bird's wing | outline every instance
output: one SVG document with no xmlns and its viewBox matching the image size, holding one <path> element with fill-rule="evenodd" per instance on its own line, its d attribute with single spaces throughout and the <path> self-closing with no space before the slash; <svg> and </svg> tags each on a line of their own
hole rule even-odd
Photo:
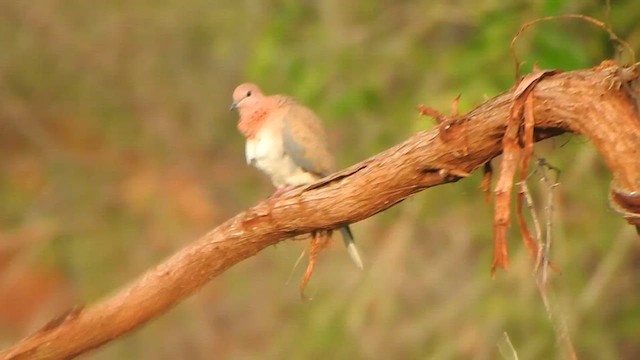
<svg viewBox="0 0 640 360">
<path fill-rule="evenodd" d="M 284 150 L 293 160 L 298 166 L 307 171 L 320 176 L 325 176 L 331 173 L 334 167 L 333 158 L 329 151 L 325 132 L 322 126 L 321 121 L 315 113 L 306 107 L 294 102 L 290 98 L 288 102 L 285 106 L 287 110 L 283 114 L 283 142 Z"/>
</svg>

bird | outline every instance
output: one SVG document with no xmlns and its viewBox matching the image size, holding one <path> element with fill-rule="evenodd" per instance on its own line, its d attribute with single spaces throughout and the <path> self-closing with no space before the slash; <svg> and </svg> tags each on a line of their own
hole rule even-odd
<svg viewBox="0 0 640 360">
<path fill-rule="evenodd" d="M 258 86 L 252 83 L 243 83 L 236 87 L 232 95 L 233 101 L 229 111 L 237 110 L 239 114 L 238 129 L 246 139 L 245 153 L 247 164 L 255 167 L 270 177 L 271 181 L 276 188 L 276 193 L 295 187 L 311 183 L 334 172 L 334 159 L 329 150 L 325 132 L 320 119 L 311 109 L 297 102 L 294 98 L 284 95 L 265 95 Z M 363 265 L 350 228 L 347 224 L 339 229 L 350 257 L 358 268 L 362 269 Z"/>
</svg>

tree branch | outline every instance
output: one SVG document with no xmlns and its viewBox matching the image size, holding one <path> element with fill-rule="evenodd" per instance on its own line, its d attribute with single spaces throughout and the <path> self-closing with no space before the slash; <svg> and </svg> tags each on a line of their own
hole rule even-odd
<svg viewBox="0 0 640 360">
<path fill-rule="evenodd" d="M 50 323 L 40 330 L 0 353 L 2 359 L 34 358 L 39 359 L 53 359 L 73 357 L 104 344 L 140 326 L 152 318 L 166 311 L 228 268 L 289 237 L 319 229 L 329 229 L 367 218 L 402 201 L 411 195 L 430 187 L 456 181 L 502 153 L 502 141 L 513 100 L 513 89 L 482 104 L 468 113 L 448 119 L 432 130 L 419 132 L 407 140 L 371 158 L 309 186 L 262 202 L 230 219 L 149 271 L 129 285 L 90 307 L 76 309 Z M 638 75 L 635 67 L 620 68 L 610 61 L 592 69 L 557 74 L 542 79 L 533 91 L 536 141 L 566 132 L 576 132 L 588 137 L 598 149 L 614 176 L 612 203 L 634 225 L 640 218 L 640 120 L 638 114 Z"/>
</svg>

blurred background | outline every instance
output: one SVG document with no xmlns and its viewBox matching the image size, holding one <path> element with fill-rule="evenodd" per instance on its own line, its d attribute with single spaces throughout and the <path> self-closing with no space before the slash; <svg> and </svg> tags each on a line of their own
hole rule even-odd
<svg viewBox="0 0 640 360">
<path fill-rule="evenodd" d="M 416 105 L 427 104 L 448 113 L 452 100 L 460 93 L 462 112 L 512 87 L 515 75 L 508 45 L 522 23 L 541 16 L 580 13 L 607 19 L 606 2 L 592 0 L 324 1 L 207 1 L 203 0 L 123 1 L 1 0 L 0 7 L 0 348 L 7 346 L 76 304 L 89 304 L 109 294 L 230 217 L 269 195 L 273 189 L 265 176 L 245 164 L 243 139 L 236 129 L 237 114 L 228 112 L 233 87 L 244 81 L 256 82 L 268 93 L 287 93 L 313 108 L 324 119 L 341 168 L 364 159 L 434 125 L 433 120 L 417 116 Z M 303 303 L 297 291 L 304 264 L 287 280 L 305 241 L 286 241 L 232 268 L 177 307 L 137 331 L 82 357 L 101 359 L 500 359 L 506 331 L 521 360 L 562 358 L 563 350 L 534 284 L 531 261 L 514 225 L 509 236 L 512 268 L 491 280 L 492 212 L 479 189 L 480 172 L 468 179 L 428 190 L 353 227 L 367 267 L 362 273 L 352 265 L 339 239 L 324 253 L 306 292 L 315 300 Z M 610 175 L 597 152 L 584 137 L 565 135 L 537 145 L 536 152 L 562 171 L 554 199 L 552 260 L 562 273 L 550 276 L 551 305 L 566 323 L 580 359 L 640 359 L 640 244 L 634 230 L 608 207 Z M 541 67 L 569 70 L 593 66 L 615 54 L 605 32 L 575 19 L 537 25 L 521 36 L 517 49 L 527 72 L 536 61 Z M 640 3 L 636 0 L 614 0 L 609 17 L 614 30 L 640 52 Z M 529 181 L 538 209 L 543 211 L 545 191 L 535 176 Z"/>
</svg>

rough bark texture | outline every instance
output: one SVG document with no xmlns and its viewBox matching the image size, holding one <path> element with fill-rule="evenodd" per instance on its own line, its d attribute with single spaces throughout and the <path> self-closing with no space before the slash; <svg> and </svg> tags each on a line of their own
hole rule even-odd
<svg viewBox="0 0 640 360">
<path fill-rule="evenodd" d="M 55 359 L 72 357 L 104 344 L 136 328 L 167 310 L 231 266 L 291 236 L 319 229 L 328 229 L 367 218 L 426 188 L 458 180 L 502 153 L 502 142 L 513 99 L 513 89 L 484 103 L 466 114 L 449 119 L 431 131 L 421 131 L 405 141 L 373 157 L 304 189 L 296 190 L 262 202 L 230 219 L 112 295 L 93 305 L 73 310 L 0 353 L 0 359 Z M 612 62 L 606 62 L 593 69 L 556 74 L 542 79 L 533 90 L 536 141 L 566 132 L 580 133 L 590 139 L 602 155 L 614 177 L 612 188 L 614 206 L 632 223 L 637 224 L 640 212 L 640 121 L 638 113 L 637 71 L 633 68 L 619 68 Z"/>
</svg>

